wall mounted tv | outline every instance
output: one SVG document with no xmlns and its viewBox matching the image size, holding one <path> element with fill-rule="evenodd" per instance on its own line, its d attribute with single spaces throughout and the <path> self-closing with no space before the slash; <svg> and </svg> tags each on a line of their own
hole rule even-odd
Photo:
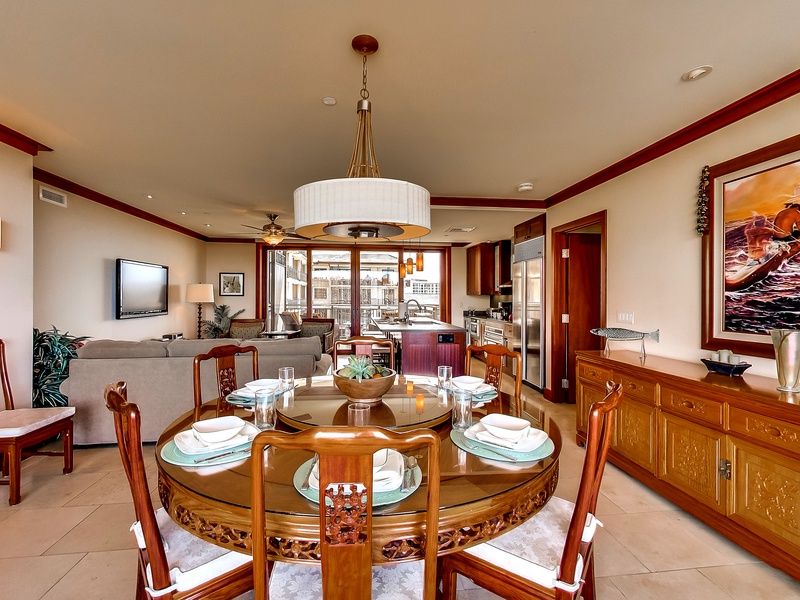
<svg viewBox="0 0 800 600">
<path fill-rule="evenodd" d="M 116 319 L 123 319 L 156 316 L 168 314 L 168 266 L 147 263 L 118 258 L 116 262 Z"/>
</svg>

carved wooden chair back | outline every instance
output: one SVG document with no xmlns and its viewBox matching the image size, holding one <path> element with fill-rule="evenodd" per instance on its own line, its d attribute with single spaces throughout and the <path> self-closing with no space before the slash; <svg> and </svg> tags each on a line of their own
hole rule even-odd
<svg viewBox="0 0 800 600">
<path fill-rule="evenodd" d="M 444 556 L 441 561 L 440 576 L 443 580 L 442 598 L 448 600 L 455 599 L 455 575 L 460 572 L 482 587 L 505 597 L 566 600 L 581 597 L 587 600 L 594 599 L 593 536 L 598 523 L 593 515 L 596 505 L 611 438 L 614 410 L 620 405 L 622 398 L 622 385 L 608 381 L 606 398 L 590 406 L 585 457 L 576 503 L 552 497 L 542 511 L 510 532 L 468 550 Z M 566 527 L 566 536 L 551 547 L 547 543 Z M 551 565 L 548 558 L 560 551 L 560 560 Z M 533 558 L 523 555 L 529 547 L 534 549 Z M 513 541 L 507 543 L 502 541 L 505 536 L 513 536 Z M 551 505 L 558 506 L 550 513 Z M 542 557 L 536 552 L 541 547 Z"/>
<path fill-rule="evenodd" d="M 383 339 L 370 336 L 353 336 L 344 340 L 337 340 L 334 344 L 333 361 L 334 369 L 338 368 L 338 356 L 343 350 L 348 354 L 362 355 L 368 356 L 373 363 L 377 353 L 388 354 L 388 360 L 385 365 L 392 369 L 395 369 L 395 353 L 394 342 L 389 339 Z"/>
<path fill-rule="evenodd" d="M 296 433 L 287 433 L 273 430 L 259 433 L 255 438 L 252 449 L 252 472 L 253 558 L 255 599 L 262 600 L 269 598 L 266 549 L 270 526 L 266 521 L 264 478 L 271 459 L 280 464 L 280 458 L 274 459 L 275 449 L 310 450 L 319 455 L 319 486 L 323 499 L 320 503 L 320 546 L 323 598 L 346 598 L 350 600 L 367 600 L 371 599 L 373 554 L 380 553 L 380 548 L 372 548 L 372 532 L 373 454 L 380 449 L 390 448 L 406 454 L 427 447 L 427 456 L 420 459 L 420 466 L 427 464 L 427 508 L 424 532 L 417 532 L 424 541 L 424 600 L 433 600 L 436 596 L 436 577 L 438 540 L 440 437 L 432 430 L 422 429 L 405 432 L 396 432 L 377 427 L 344 428 L 340 427 L 319 427 Z M 354 500 L 356 486 L 364 486 L 364 496 Z M 381 572 L 392 567 L 388 566 L 376 571 Z M 267 455 L 264 451 L 267 446 L 271 446 Z"/>
<path fill-rule="evenodd" d="M 9 505 L 18 504 L 21 500 L 21 462 L 23 458 L 32 455 L 64 456 L 63 474 L 71 473 L 73 469 L 73 420 L 75 407 L 15 408 L 7 365 L 4 340 L 0 339 L 0 384 L 4 398 L 5 410 L 0 412 L 0 471 L 7 478 L 0 480 L 0 484 L 9 486 Z M 63 447 L 61 451 L 35 449 L 38 445 L 59 435 L 62 437 Z"/>
<path fill-rule="evenodd" d="M 482 346 L 476 345 L 469 345 L 466 350 L 465 374 L 469 375 L 471 371 L 471 357 L 476 355 L 485 359 L 485 370 L 484 381 L 497 389 L 499 393 L 503 377 L 503 363 L 505 358 L 506 362 L 514 361 L 516 365 L 516 371 L 514 393 L 517 416 L 522 416 L 522 401 L 521 394 L 523 373 L 521 356 L 519 352 L 510 350 L 505 346 L 494 344 L 487 344 Z"/>
<path fill-rule="evenodd" d="M 259 380 L 258 353 L 257 348 L 253 346 L 222 345 L 214 347 L 207 353 L 195 356 L 193 363 L 194 421 L 200 420 L 202 410 L 203 398 L 201 382 L 201 365 L 203 361 L 214 359 L 217 383 L 217 415 L 228 413 L 232 413 L 232 407 L 225 401 L 225 397 L 238 388 L 236 366 L 236 357 L 241 354 L 252 353 L 252 378 L 247 381 Z"/>
<path fill-rule="evenodd" d="M 248 557 L 217 548 L 185 531 L 171 521 L 164 509 L 154 510 L 146 475 L 141 442 L 141 420 L 138 405 L 127 401 L 127 383 L 120 382 L 106 386 L 104 396 L 106 405 L 113 415 L 118 446 L 123 466 L 131 491 L 137 523 L 133 527 L 139 542 L 139 563 L 136 594 L 137 600 L 149 598 L 167 599 L 234 598 L 252 588 L 252 570 Z M 180 578 L 185 575 L 189 583 L 183 583 Z M 181 553 L 191 557 L 187 562 Z M 206 562 L 198 561 L 195 557 L 202 557 Z M 226 555 L 230 555 L 235 558 L 231 561 Z"/>
</svg>

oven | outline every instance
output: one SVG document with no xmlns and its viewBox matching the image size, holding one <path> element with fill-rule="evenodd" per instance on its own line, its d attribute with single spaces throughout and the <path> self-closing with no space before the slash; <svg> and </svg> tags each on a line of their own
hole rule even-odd
<svg viewBox="0 0 800 600">
<path fill-rule="evenodd" d="M 473 317 L 465 317 L 465 328 L 467 331 L 467 345 L 473 344 L 480 345 L 480 319 Z"/>
<path fill-rule="evenodd" d="M 504 331 L 502 326 L 498 327 L 493 325 L 485 324 L 483 330 L 483 344 L 494 344 L 503 346 L 507 346 L 507 341 L 504 335 Z"/>
</svg>

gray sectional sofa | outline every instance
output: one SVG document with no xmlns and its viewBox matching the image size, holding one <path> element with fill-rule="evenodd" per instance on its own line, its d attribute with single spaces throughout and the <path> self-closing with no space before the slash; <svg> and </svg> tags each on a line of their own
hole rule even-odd
<svg viewBox="0 0 800 600">
<path fill-rule="evenodd" d="M 180 415 L 193 408 L 193 358 L 215 346 L 228 344 L 256 346 L 259 353 L 259 377 L 276 378 L 280 366 L 294 366 L 296 378 L 328 374 L 331 366 L 331 356 L 322 352 L 319 338 L 315 336 L 288 340 L 210 339 L 135 342 L 131 341 L 99 340 L 88 342 L 76 352 L 78 356 L 69 363 L 69 375 L 60 388 L 76 411 L 74 418 L 74 444 L 81 445 L 116 443 L 112 416 L 104 404 L 103 393 L 107 383 L 127 381 L 129 401 L 138 404 L 141 412 L 142 441 L 155 441 L 164 429 Z M 204 401 L 215 398 L 217 385 L 212 360 L 202 364 L 201 376 Z M 238 384 L 242 385 L 251 379 L 251 361 L 247 355 L 237 358 Z"/>
</svg>

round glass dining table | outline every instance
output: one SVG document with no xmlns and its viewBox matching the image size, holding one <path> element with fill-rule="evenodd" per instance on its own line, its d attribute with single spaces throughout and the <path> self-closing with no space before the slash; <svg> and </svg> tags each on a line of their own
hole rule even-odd
<svg viewBox="0 0 800 600">
<path fill-rule="evenodd" d="M 546 458 L 526 463 L 479 457 L 459 447 L 450 438 L 450 411 L 448 395 L 437 390 L 427 378 L 415 379 L 413 388 L 402 382 L 390 390 L 380 411 L 372 409 L 376 426 L 381 418 L 387 421 L 383 426 L 401 429 L 428 427 L 438 432 L 441 438 L 439 540 L 441 554 L 456 551 L 491 538 L 530 518 L 544 506 L 556 490 L 561 439 L 559 428 L 544 412 L 534 415 L 533 426 L 546 430 L 555 450 Z M 250 458 L 213 466 L 179 466 L 166 461 L 160 451 L 177 433 L 190 429 L 194 411 L 189 411 L 164 430 L 157 444 L 158 494 L 171 519 L 193 534 L 219 546 L 247 553 L 251 552 Z M 313 452 L 268 449 L 265 476 L 268 546 L 270 560 L 319 561 L 319 506 L 299 493 L 293 484 L 296 472 L 307 464 Z M 421 533 L 426 511 L 425 476 L 418 490 L 394 503 L 373 507 L 373 563 L 422 559 Z M 290 430 L 320 425 L 346 425 L 346 399 L 327 377 L 301 381 L 291 397 L 278 399 L 279 428 Z M 502 392 L 489 411 L 509 413 L 512 398 Z M 425 453 L 417 455 L 422 472 L 426 472 Z M 235 414 L 251 420 L 252 414 L 238 407 Z M 209 419 L 216 414 L 212 408 L 205 413 Z"/>
</svg>

